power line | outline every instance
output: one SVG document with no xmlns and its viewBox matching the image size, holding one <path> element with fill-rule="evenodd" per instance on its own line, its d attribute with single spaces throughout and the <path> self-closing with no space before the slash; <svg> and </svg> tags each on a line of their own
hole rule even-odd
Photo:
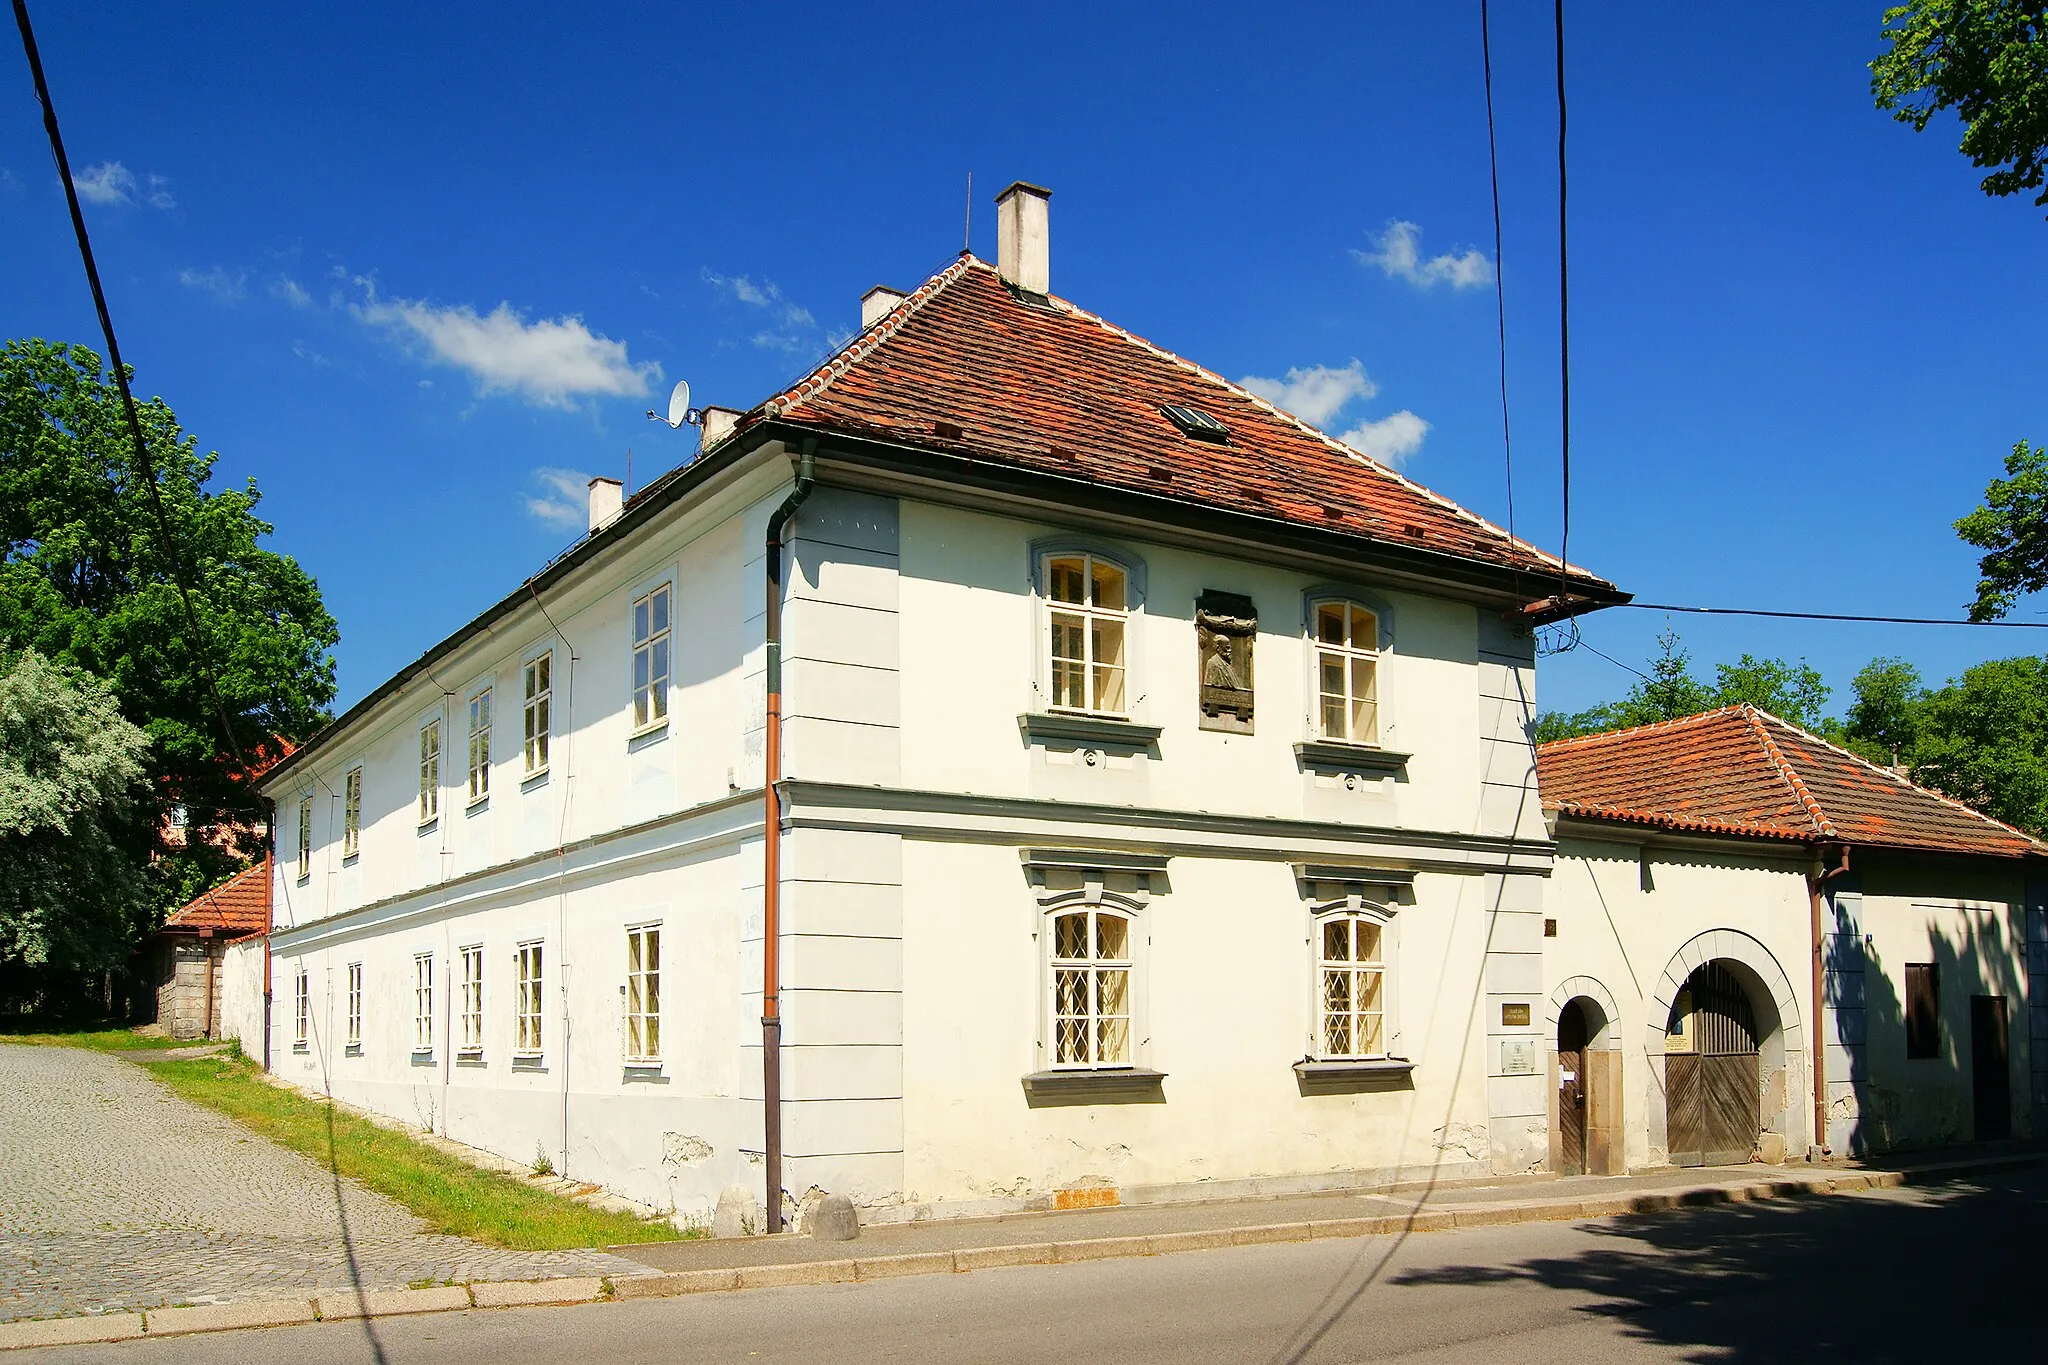
<svg viewBox="0 0 2048 1365">
<path fill-rule="evenodd" d="M 1481 0 L 1483 77 L 1485 93 L 1495 247 L 1494 268 L 1496 288 L 1501 404 L 1507 499 L 1507 528 L 1511 538 L 1515 537 L 1514 491 L 1505 330 L 1504 285 L 1501 276 L 1503 238 L 1491 62 L 1489 0 Z"/>
<path fill-rule="evenodd" d="M 1556 80 L 1558 115 L 1558 213 L 1559 237 L 1562 526 L 1559 560 L 1561 589 L 1568 573 L 1571 498 L 1569 329 L 1566 152 L 1567 112 L 1565 84 L 1564 0 L 1555 0 Z"/>
<path fill-rule="evenodd" d="M 142 476 L 146 485 L 168 565 L 179 596 L 188 631 L 228 745 L 240 771 L 247 766 L 221 698 L 214 666 L 192 604 L 178 541 L 171 528 L 115 334 L 68 161 L 25 0 L 14 0 L 14 9 L 54 158 L 67 198 L 71 219 Z"/>
<path fill-rule="evenodd" d="M 1633 601 L 1614 605 L 1636 609 L 1693 614 L 1741 616 L 1807 620 L 1909 625 L 1952 626 L 2048 629 L 2048 622 L 2014 621 L 1984 621 L 1875 615 L 1659 604 Z"/>
</svg>

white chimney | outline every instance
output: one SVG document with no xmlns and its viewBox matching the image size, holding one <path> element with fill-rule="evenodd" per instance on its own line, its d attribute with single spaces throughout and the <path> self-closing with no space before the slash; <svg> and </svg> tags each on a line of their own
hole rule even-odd
<svg viewBox="0 0 2048 1365">
<path fill-rule="evenodd" d="M 876 285 L 861 296 L 861 324 L 863 329 L 870 327 L 908 296 L 904 292 L 884 285 Z"/>
<path fill-rule="evenodd" d="M 588 529 L 592 534 L 602 529 L 620 516 L 623 506 L 623 486 L 619 480 L 598 475 L 590 480 L 588 486 Z"/>
<path fill-rule="evenodd" d="M 998 269 L 1002 278 L 1023 291 L 1040 294 L 1049 294 L 1049 189 L 1018 180 L 997 196 L 998 226 Z"/>
<path fill-rule="evenodd" d="M 716 444 L 732 431 L 744 414 L 739 410 L 726 407 L 708 406 L 702 410 L 701 447 L 707 449 Z"/>
</svg>

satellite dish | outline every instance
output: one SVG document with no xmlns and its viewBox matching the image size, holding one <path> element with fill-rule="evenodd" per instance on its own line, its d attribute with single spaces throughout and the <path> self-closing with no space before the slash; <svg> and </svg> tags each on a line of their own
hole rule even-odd
<svg viewBox="0 0 2048 1365">
<path fill-rule="evenodd" d="M 649 419 L 663 421 L 673 429 L 678 429 L 685 424 L 702 425 L 702 414 L 689 406 L 690 390 L 688 381 L 679 381 L 673 389 L 668 408 L 668 415 L 664 418 L 661 414 L 651 411 L 646 414 Z"/>
</svg>

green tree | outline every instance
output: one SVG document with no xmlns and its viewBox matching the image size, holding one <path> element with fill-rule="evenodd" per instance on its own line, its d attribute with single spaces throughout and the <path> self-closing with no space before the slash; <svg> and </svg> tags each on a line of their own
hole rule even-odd
<svg viewBox="0 0 2048 1365">
<path fill-rule="evenodd" d="M 1843 722 L 1832 723 L 1826 732 L 1829 739 L 1873 762 L 1888 766 L 1910 759 L 1919 733 L 1925 693 L 1917 668 L 1897 657 L 1882 657 L 1873 660 L 1857 673 L 1852 683 L 1854 699 Z"/>
<path fill-rule="evenodd" d="M 1819 672 L 1802 659 L 1795 664 L 1776 658 L 1758 660 L 1745 652 L 1736 664 L 1717 666 L 1712 706 L 1749 704 L 1818 734 L 1826 723 L 1825 708 L 1832 693 Z"/>
<path fill-rule="evenodd" d="M 317 729 L 335 692 L 331 649 L 339 635 L 312 578 L 295 562 L 260 543 L 273 529 L 255 515 L 259 496 L 253 480 L 239 488 L 209 489 L 216 454 L 202 454 L 161 398 L 140 405 L 140 417 L 178 557 L 159 530 L 114 383 L 98 355 L 85 347 L 19 339 L 0 348 L 0 640 L 86 671 L 109 684 L 123 715 L 152 739 L 142 833 L 129 851 L 137 867 L 149 867 L 158 908 L 174 906 L 230 871 L 251 851 L 221 842 L 223 831 L 260 824 L 263 814 L 244 767 Z M 219 707 L 177 593 L 180 572 L 189 587 L 200 638 L 218 679 Z M 186 809 L 192 836 L 173 846 L 156 835 L 173 805 Z M 245 759 L 238 765 L 223 730 L 222 709 Z"/>
<path fill-rule="evenodd" d="M 1971 620 L 1990 621 L 2006 616 L 2021 596 L 2048 586 L 2048 446 L 2032 447 L 2023 439 L 2005 460 L 2006 478 L 1993 480 L 1987 487 L 1984 504 L 1953 524 L 1960 538 L 1985 552 L 1980 559 L 1977 597 L 1970 609 Z"/>
<path fill-rule="evenodd" d="M 1824 710 L 1831 693 L 1820 674 L 1802 659 L 1796 664 L 1778 659 L 1758 659 L 1745 653 L 1737 663 L 1717 665 L 1715 683 L 1706 685 L 1693 675 L 1690 656 L 1669 627 L 1658 638 L 1658 654 L 1648 662 L 1646 673 L 1622 699 L 1573 714 L 1546 712 L 1538 716 L 1535 729 L 1537 743 L 1680 718 L 1723 706 L 1748 703 L 1810 729 L 1824 724 Z"/>
<path fill-rule="evenodd" d="M 141 729 L 124 719 L 110 687 L 80 670 L 56 664 L 31 649 L 0 658 L 0 979 L 20 981 L 26 968 L 71 973 L 102 971 L 124 960 L 135 932 L 148 926 L 149 903 L 144 877 L 131 852 L 151 743 Z"/>
<path fill-rule="evenodd" d="M 1988 170 L 1981 189 L 1994 197 L 2039 189 L 2035 204 L 2048 208 L 2048 5 L 2038 0 L 1916 0 L 1886 10 L 1882 35 L 1890 47 L 1870 64 L 1876 106 L 1921 132 L 1938 113 L 1954 109 L 1965 127 L 1959 149 L 1979 168 Z"/>
<path fill-rule="evenodd" d="M 1961 678 L 1926 694 L 1917 704 L 1917 725 L 1907 757 L 1914 779 L 1989 815 L 2033 833 L 2048 836 L 2048 659 L 2026 656 L 1982 663 L 1965 671 Z"/>
</svg>

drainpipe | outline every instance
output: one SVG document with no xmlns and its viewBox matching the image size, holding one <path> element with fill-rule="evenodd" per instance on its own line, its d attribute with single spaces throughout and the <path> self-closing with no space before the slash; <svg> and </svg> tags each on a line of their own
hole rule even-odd
<svg viewBox="0 0 2048 1365">
<path fill-rule="evenodd" d="M 815 437 L 804 441 L 793 488 L 769 521 L 766 532 L 765 662 L 766 670 L 764 809 L 763 1083 L 766 1231 L 771 1234 L 782 1232 L 782 1160 L 779 986 L 779 885 L 780 875 L 781 653 L 784 529 L 814 486 Z"/>
<path fill-rule="evenodd" d="M 263 860 L 265 879 L 265 906 L 266 918 L 263 948 L 263 1034 L 262 1065 L 266 1074 L 272 1070 L 271 1026 L 272 1022 L 272 937 L 274 931 L 275 871 L 274 867 L 275 803 L 266 801 L 266 829 Z"/>
<path fill-rule="evenodd" d="M 1824 915 L 1827 884 L 1850 871 L 1850 850 L 1848 845 L 1835 845 L 1841 863 L 1832 869 L 1825 869 L 1827 845 L 1819 849 L 1819 861 L 1824 870 L 1809 876 L 1811 952 L 1813 1117 L 1813 1143 L 1825 1158 L 1832 1153 L 1827 1141 L 1826 1042 L 1823 1029 L 1825 1017 L 1825 952 Z"/>
</svg>

